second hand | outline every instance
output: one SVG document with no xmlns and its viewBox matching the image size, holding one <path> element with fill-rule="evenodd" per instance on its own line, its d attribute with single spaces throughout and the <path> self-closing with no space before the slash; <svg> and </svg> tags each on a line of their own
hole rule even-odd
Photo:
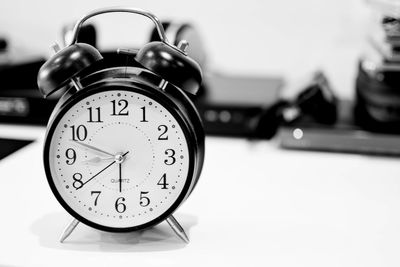
<svg viewBox="0 0 400 267">
<path fill-rule="evenodd" d="M 89 179 L 83 183 L 81 187 L 79 188 L 81 188 L 86 184 L 92 180 L 104 171 L 110 167 L 117 162 L 115 161 L 114 161 L 108 165 L 104 168 Z M 121 156 L 124 157 L 130 152 L 128 151 Z"/>
</svg>

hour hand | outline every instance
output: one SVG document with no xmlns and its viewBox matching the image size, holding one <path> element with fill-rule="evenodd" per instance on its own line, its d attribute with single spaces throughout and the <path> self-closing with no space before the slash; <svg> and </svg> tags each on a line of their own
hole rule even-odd
<svg viewBox="0 0 400 267">
<path fill-rule="evenodd" d="M 105 151 L 101 149 L 88 144 L 80 142 L 75 140 L 70 140 L 82 146 L 90 149 L 104 154 L 109 156 L 114 157 L 115 155 L 106 151 Z"/>
<path fill-rule="evenodd" d="M 87 164 L 87 163 L 92 164 L 94 164 L 109 160 L 115 160 L 115 157 L 111 157 L 103 158 L 96 156 L 94 157 L 93 158 L 82 161 L 82 163 Z"/>
</svg>

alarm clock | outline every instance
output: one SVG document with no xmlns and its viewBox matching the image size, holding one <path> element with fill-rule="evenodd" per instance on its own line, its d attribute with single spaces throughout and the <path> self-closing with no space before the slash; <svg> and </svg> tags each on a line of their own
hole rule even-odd
<svg viewBox="0 0 400 267">
<path fill-rule="evenodd" d="M 163 27 L 158 18 L 149 12 L 129 7 L 113 7 L 96 10 L 81 18 L 74 27 L 70 44 L 61 50 L 56 47 L 57 52 L 40 68 L 38 75 L 38 87 L 44 98 L 59 90 L 66 90 L 53 111 L 48 124 L 44 145 L 44 168 L 50 188 L 58 201 L 74 219 L 64 232 L 60 241 L 65 240 L 79 222 L 100 230 L 114 232 L 126 232 L 146 229 L 166 220 L 174 230 L 185 242 L 189 240 L 173 214 L 176 210 L 191 194 L 200 176 L 204 158 L 204 131 L 200 117 L 189 96 L 195 95 L 200 87 L 202 75 L 199 65 L 186 54 L 188 43 L 183 40 L 176 47 L 168 42 Z M 95 47 L 82 43 L 77 43 L 77 37 L 84 22 L 94 16 L 112 12 L 126 12 L 147 17 L 154 23 L 161 40 L 148 43 L 139 50 L 128 50 L 120 49 L 106 59 Z"/>
</svg>

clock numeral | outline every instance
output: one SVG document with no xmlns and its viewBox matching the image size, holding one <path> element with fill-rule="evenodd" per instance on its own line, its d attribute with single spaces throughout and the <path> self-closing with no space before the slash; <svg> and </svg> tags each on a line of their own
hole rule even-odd
<svg viewBox="0 0 400 267">
<path fill-rule="evenodd" d="M 94 203 L 94 206 L 97 206 L 98 199 L 100 194 L 101 194 L 101 191 L 91 191 L 91 196 L 96 195 Z"/>
<path fill-rule="evenodd" d="M 143 207 L 145 207 L 149 205 L 150 203 L 150 199 L 146 196 L 145 195 L 149 193 L 148 191 L 144 192 L 145 191 L 141 191 L 140 196 L 140 205 Z"/>
<path fill-rule="evenodd" d="M 148 122 L 146 119 L 146 107 L 144 106 L 140 109 L 142 109 L 142 120 L 139 122 Z"/>
<path fill-rule="evenodd" d="M 158 140 L 168 140 L 168 135 L 166 135 L 167 131 L 168 131 L 168 127 L 165 125 L 162 125 L 158 126 L 158 131 L 161 131 L 162 132 L 158 138 Z"/>
<path fill-rule="evenodd" d="M 126 207 L 125 203 L 122 203 L 126 200 L 125 199 L 124 197 L 121 197 L 117 198 L 115 205 L 115 208 L 118 213 L 123 213 L 124 211 L 125 213 Z"/>
<path fill-rule="evenodd" d="M 95 123 L 100 122 L 104 122 L 101 120 L 100 111 L 101 113 L 100 107 L 95 108 L 95 111 L 97 111 L 97 112 L 93 112 L 93 108 L 91 107 L 90 107 L 86 109 L 90 110 L 89 111 L 89 120 L 88 122 L 90 123 L 97 122 Z"/>
<path fill-rule="evenodd" d="M 166 178 L 166 174 L 165 172 L 159 181 L 158 181 L 157 185 L 161 185 L 162 186 L 161 189 L 168 189 L 168 187 L 166 187 L 170 184 L 168 184 Z"/>
<path fill-rule="evenodd" d="M 112 100 L 111 102 L 113 107 L 112 114 L 110 115 L 115 116 L 125 116 L 129 115 L 129 111 L 127 110 L 126 110 L 128 106 L 128 101 L 124 99 L 120 99 L 116 105 L 116 100 Z M 117 111 L 117 105 L 121 107 L 118 113 Z"/>
<path fill-rule="evenodd" d="M 82 177 L 83 177 L 81 173 L 75 173 L 74 175 L 73 173 L 73 178 L 74 182 L 73 183 L 73 187 L 77 190 L 83 187 L 84 183 L 82 181 Z"/>
<path fill-rule="evenodd" d="M 174 157 L 175 155 L 175 151 L 172 149 L 168 149 L 165 151 L 165 155 L 169 156 L 168 157 L 168 159 L 165 159 L 164 162 L 166 165 L 172 165 L 176 162 L 176 158 Z"/>
<path fill-rule="evenodd" d="M 68 148 L 65 153 L 66 159 L 67 157 L 66 164 L 69 165 L 73 165 L 75 163 L 76 159 L 76 153 L 74 149 L 70 148 Z"/>
<path fill-rule="evenodd" d="M 70 127 L 72 130 L 72 140 L 75 141 L 79 140 L 80 141 L 84 141 L 86 139 L 87 135 L 87 130 L 85 126 L 84 125 L 80 125 L 77 127 L 75 127 L 75 125 L 70 126 Z"/>
</svg>

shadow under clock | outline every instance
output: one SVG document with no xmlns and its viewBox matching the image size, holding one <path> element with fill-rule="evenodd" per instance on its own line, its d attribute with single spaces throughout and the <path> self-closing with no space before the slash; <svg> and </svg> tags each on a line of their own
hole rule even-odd
<svg viewBox="0 0 400 267">
<path fill-rule="evenodd" d="M 77 228 L 72 236 L 68 240 L 61 244 L 58 240 L 59 234 L 62 230 L 62 226 L 66 224 L 70 218 L 68 218 L 62 213 L 49 213 L 35 221 L 31 227 L 31 231 L 39 237 L 39 242 L 41 246 L 51 248 L 66 250 L 89 251 L 118 252 L 139 252 L 166 251 L 184 248 L 186 244 L 177 238 L 166 222 L 163 222 L 151 228 L 140 231 L 125 233 L 113 233 L 100 231 L 96 231 L 89 227 L 83 225 Z M 179 213 L 176 216 L 185 228 L 186 233 L 190 236 L 190 229 L 198 223 L 197 217 L 189 214 Z"/>
</svg>

